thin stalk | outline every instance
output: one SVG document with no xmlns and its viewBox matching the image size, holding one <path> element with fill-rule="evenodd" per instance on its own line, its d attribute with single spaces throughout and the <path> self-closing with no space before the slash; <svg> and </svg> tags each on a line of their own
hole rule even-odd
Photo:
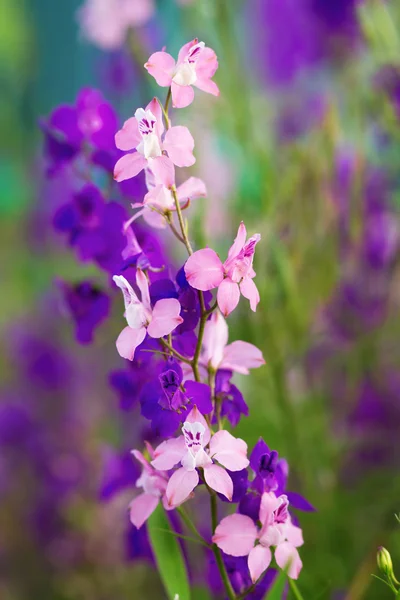
<svg viewBox="0 0 400 600">
<path fill-rule="evenodd" d="M 204 539 L 198 531 L 196 527 L 183 507 L 180 507 L 177 509 L 182 519 L 185 524 L 194 534 L 198 540 L 200 542 L 209 548 L 211 548 L 211 547 Z"/>
<path fill-rule="evenodd" d="M 220 550 L 216 544 L 213 544 L 213 551 L 219 571 L 227 593 L 229 600 L 237 600 L 236 596 L 231 584 L 227 573 L 225 567 Z M 208 487 L 210 494 L 210 504 L 211 510 L 212 528 L 213 534 L 217 526 L 217 507 L 216 496 Z"/>
<path fill-rule="evenodd" d="M 172 535 L 177 538 L 194 543 L 202 545 L 208 548 L 212 547 L 203 540 L 196 538 L 184 535 L 177 532 L 166 529 L 160 528 L 155 528 L 154 531 L 157 531 Z"/>
<path fill-rule="evenodd" d="M 296 599 L 297 600 L 304 600 L 296 584 L 293 579 L 289 578 L 288 577 L 289 587 L 290 587 L 292 592 Z"/>
<path fill-rule="evenodd" d="M 161 338 L 160 337 L 160 341 L 163 346 L 169 351 L 169 353 L 176 357 L 177 359 L 189 365 L 192 365 L 192 361 L 184 356 L 180 353 L 174 348 L 165 339 Z"/>
</svg>

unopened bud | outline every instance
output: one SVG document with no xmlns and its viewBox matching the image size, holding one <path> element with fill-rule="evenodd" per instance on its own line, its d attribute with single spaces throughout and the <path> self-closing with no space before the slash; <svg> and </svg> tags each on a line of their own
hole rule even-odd
<svg viewBox="0 0 400 600">
<path fill-rule="evenodd" d="M 393 571 L 393 566 L 391 556 L 387 549 L 383 547 L 379 547 L 377 554 L 377 563 L 378 567 L 382 574 L 386 577 L 388 581 L 393 583 L 398 584 L 398 583 Z"/>
</svg>

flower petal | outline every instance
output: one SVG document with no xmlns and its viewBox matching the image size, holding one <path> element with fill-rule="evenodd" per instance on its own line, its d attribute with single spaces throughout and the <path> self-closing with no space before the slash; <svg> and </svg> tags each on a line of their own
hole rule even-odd
<svg viewBox="0 0 400 600">
<path fill-rule="evenodd" d="M 239 285 L 241 294 L 250 301 L 250 306 L 252 311 L 255 312 L 258 304 L 260 300 L 260 296 L 257 288 L 252 278 L 246 277 L 242 281 Z"/>
<path fill-rule="evenodd" d="M 218 60 L 214 50 L 206 46 L 202 51 L 196 63 L 196 72 L 198 80 L 206 80 L 211 78 L 215 73 L 218 67 Z"/>
<path fill-rule="evenodd" d="M 143 305 L 146 310 L 151 310 L 150 298 L 149 289 L 149 285 L 148 280 L 144 272 L 139 268 L 136 271 L 136 283 L 141 293 L 141 300 Z"/>
<path fill-rule="evenodd" d="M 219 310 L 218 310 L 213 313 L 211 317 L 207 322 L 205 326 L 203 338 L 203 345 L 201 358 L 203 363 L 212 366 L 216 371 L 220 366 L 223 359 L 224 351 L 228 341 L 228 325 Z"/>
<path fill-rule="evenodd" d="M 204 417 L 195 405 L 187 416 L 186 421 L 190 423 L 200 423 L 204 426 L 203 441 L 203 446 L 205 446 L 209 443 L 211 435 L 210 430 Z"/>
<path fill-rule="evenodd" d="M 224 276 L 224 272 L 222 263 L 215 251 L 209 248 L 205 248 L 194 253 L 186 262 L 184 268 L 187 280 L 193 288 L 204 291 L 210 290 L 220 285 Z"/>
<path fill-rule="evenodd" d="M 135 449 L 131 451 L 132 454 L 139 462 L 147 472 L 153 472 L 153 470 L 149 463 L 140 451 L 139 451 Z"/>
<path fill-rule="evenodd" d="M 143 327 L 139 329 L 133 329 L 129 326 L 124 328 L 118 337 L 116 345 L 118 352 L 121 357 L 132 361 L 134 357 L 135 349 L 141 344 L 144 339 L 146 335 L 146 329 Z"/>
<path fill-rule="evenodd" d="M 185 442 L 183 436 L 179 436 L 178 438 L 173 438 L 165 441 L 155 448 L 153 459 L 151 463 L 154 468 L 161 471 L 172 469 L 175 465 L 179 463 L 186 452 Z"/>
<path fill-rule="evenodd" d="M 162 87 L 167 87 L 171 85 L 173 72 L 175 67 L 175 60 L 168 52 L 154 52 L 149 58 L 144 67 L 155 79 L 158 85 Z"/>
<path fill-rule="evenodd" d="M 204 467 L 204 477 L 207 484 L 210 488 L 217 492 L 222 494 L 230 501 L 232 500 L 233 492 L 233 484 L 232 480 L 227 472 L 221 467 L 214 464 L 210 464 Z"/>
<path fill-rule="evenodd" d="M 170 333 L 179 325 L 183 322 L 183 318 L 180 316 L 181 306 L 178 300 L 173 298 L 163 299 L 156 302 L 152 314 L 152 320 L 147 329 L 149 336 L 155 338 L 159 338 Z"/>
<path fill-rule="evenodd" d="M 147 164 L 146 160 L 139 152 L 136 152 L 127 154 L 119 159 L 116 164 L 114 168 L 114 179 L 119 182 L 135 177 Z"/>
<path fill-rule="evenodd" d="M 174 507 L 180 505 L 186 500 L 197 485 L 199 481 L 199 477 L 196 470 L 187 471 L 186 469 L 182 467 L 173 473 L 169 480 L 166 491 L 167 502 L 170 507 Z"/>
<path fill-rule="evenodd" d="M 156 181 L 161 183 L 168 188 L 172 186 L 175 182 L 175 170 L 174 165 L 171 159 L 164 155 L 157 157 L 152 159 L 150 164 L 152 172 L 156 178 Z"/>
<path fill-rule="evenodd" d="M 221 520 L 215 531 L 212 540 L 220 549 L 227 554 L 233 556 L 247 556 L 253 548 L 258 534 L 257 528 L 252 519 L 244 515 L 238 514 L 233 514 Z"/>
<path fill-rule="evenodd" d="M 174 108 L 184 108 L 188 106 L 193 102 L 194 98 L 194 90 L 190 85 L 186 86 L 182 86 L 178 85 L 173 81 L 171 85 L 172 97 L 172 104 Z"/>
<path fill-rule="evenodd" d="M 195 159 L 193 155 L 194 140 L 187 127 L 181 126 L 176 126 L 170 128 L 166 133 L 163 145 L 173 163 L 179 167 L 189 167 L 195 163 Z"/>
<path fill-rule="evenodd" d="M 162 110 L 158 100 L 155 96 L 149 103 L 146 107 L 146 111 L 150 110 L 156 119 L 155 129 L 160 142 L 161 144 L 161 137 L 164 131 L 164 127 Z"/>
<path fill-rule="evenodd" d="M 137 119 L 134 116 L 125 121 L 122 128 L 116 133 L 115 138 L 115 144 L 118 149 L 125 151 L 133 150 L 140 144 L 141 140 L 141 136 L 139 130 Z"/>
<path fill-rule="evenodd" d="M 154 495 L 150 494 L 143 493 L 138 496 L 131 502 L 129 506 L 130 510 L 130 518 L 131 522 L 135 527 L 139 529 L 153 512 L 156 508 L 159 502 L 160 498 Z"/>
<path fill-rule="evenodd" d="M 203 91 L 218 97 L 220 93 L 219 89 L 216 83 L 213 81 L 209 79 L 201 78 L 197 78 L 197 79 L 193 84 L 194 86 Z"/>
<path fill-rule="evenodd" d="M 293 546 L 298 547 L 303 546 L 304 542 L 303 536 L 301 528 L 296 526 L 289 522 L 284 525 L 284 530 L 285 536 L 288 542 L 290 542 Z"/>
<path fill-rule="evenodd" d="M 281 569 L 286 569 L 289 564 L 288 572 L 288 576 L 293 579 L 297 579 L 302 568 L 302 563 L 301 559 L 297 550 L 291 543 L 287 542 L 283 542 L 276 547 L 275 552 L 275 558 L 278 565 Z"/>
<path fill-rule="evenodd" d="M 261 575 L 268 567 L 272 559 L 272 554 L 270 548 L 265 547 L 261 545 L 256 545 L 250 552 L 248 558 L 248 566 L 253 584 L 258 580 Z"/>
<path fill-rule="evenodd" d="M 238 255 L 240 251 L 243 247 L 246 241 L 247 233 L 246 228 L 243 221 L 242 221 L 239 226 L 236 238 L 228 253 L 228 260 L 230 260 Z"/>
<path fill-rule="evenodd" d="M 212 437 L 210 443 L 210 453 L 211 457 L 223 465 L 223 466 L 231 471 L 239 471 L 245 468 L 249 465 L 249 461 L 247 458 L 247 444 L 242 439 L 233 437 L 227 430 L 222 430 L 215 433 Z"/>
<path fill-rule="evenodd" d="M 229 315 L 237 306 L 240 298 L 240 292 L 238 284 L 234 282 L 230 279 L 226 277 L 221 283 L 218 288 L 217 296 L 218 306 L 222 313 L 225 317 Z"/>
<path fill-rule="evenodd" d="M 243 374 L 248 374 L 250 368 L 257 368 L 265 364 L 265 362 L 261 350 L 252 344 L 238 340 L 225 347 L 222 361 L 220 368 L 231 370 Z"/>
<path fill-rule="evenodd" d="M 177 195 L 180 202 L 184 202 L 189 199 L 193 199 L 207 196 L 207 192 L 205 184 L 201 179 L 195 177 L 191 177 L 182 184 L 177 188 Z"/>
</svg>

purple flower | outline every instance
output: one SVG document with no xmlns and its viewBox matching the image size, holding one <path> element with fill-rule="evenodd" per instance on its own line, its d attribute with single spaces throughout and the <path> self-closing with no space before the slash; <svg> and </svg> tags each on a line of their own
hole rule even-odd
<svg viewBox="0 0 400 600">
<path fill-rule="evenodd" d="M 139 477 L 141 471 L 139 467 L 130 452 L 117 452 L 111 448 L 106 448 L 104 453 L 103 462 L 103 470 L 101 478 L 101 482 L 99 488 L 99 496 L 100 500 L 107 501 L 111 499 L 115 494 L 127 488 L 134 487 L 136 481 Z"/>
<path fill-rule="evenodd" d="M 242 415 L 248 416 L 248 407 L 240 391 L 230 380 L 233 372 L 225 370 L 218 370 L 216 375 L 215 388 L 215 394 L 218 400 L 221 404 L 221 417 L 226 417 L 233 427 L 237 426 Z M 214 422 L 216 422 L 216 417 L 214 416 Z"/>
<path fill-rule="evenodd" d="M 106 293 L 89 281 L 84 281 L 74 285 L 62 281 L 61 284 L 67 308 L 71 315 L 75 323 L 75 333 L 77 341 L 82 344 L 92 343 L 93 339 L 94 331 L 100 323 L 108 317 L 110 308 L 110 298 Z"/>
</svg>

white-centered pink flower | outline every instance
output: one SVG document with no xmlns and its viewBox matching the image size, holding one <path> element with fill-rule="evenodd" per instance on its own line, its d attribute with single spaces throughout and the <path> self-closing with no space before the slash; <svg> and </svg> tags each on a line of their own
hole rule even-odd
<svg viewBox="0 0 400 600">
<path fill-rule="evenodd" d="M 119 182 L 134 177 L 148 166 L 158 180 L 168 188 L 175 183 L 174 165 L 181 167 L 188 167 L 196 163 L 193 155 L 194 141 L 187 127 L 181 126 L 170 127 L 164 134 L 164 128 L 161 108 L 157 99 L 153 98 L 145 109 L 141 108 L 137 109 L 134 117 L 129 118 L 124 124 L 121 130 L 116 133 L 115 140 L 116 145 L 120 150 L 129 152 L 118 160 L 114 169 L 114 178 Z"/>
<path fill-rule="evenodd" d="M 77 14 L 83 36 L 94 45 L 104 50 L 116 50 L 120 48 L 124 45 L 129 28 L 139 27 L 145 25 L 151 18 L 155 11 L 155 5 L 154 0 L 86 0 L 79 10 Z"/>
<path fill-rule="evenodd" d="M 216 310 L 206 324 L 204 331 L 202 349 L 200 357 L 200 364 L 206 368 L 212 368 L 215 372 L 219 369 L 224 369 L 243 374 L 248 374 L 250 368 L 257 368 L 265 364 L 262 352 L 255 346 L 247 342 L 237 340 L 228 345 L 228 326 L 220 311 Z"/>
<path fill-rule="evenodd" d="M 233 437 L 230 433 L 224 430 L 219 431 L 212 436 L 205 419 L 195 406 L 191 411 L 182 427 L 183 436 L 162 442 L 155 450 L 152 464 L 155 469 L 162 471 L 171 469 L 180 463 L 180 467 L 170 477 L 166 491 L 167 502 L 170 507 L 178 505 L 190 495 L 199 482 L 198 468 L 202 468 L 205 481 L 210 488 L 223 495 L 231 501 L 233 493 L 233 483 L 231 478 L 223 467 L 232 471 L 238 471 L 247 467 L 249 463 L 247 456 L 247 444 L 241 439 Z M 219 465 L 213 462 L 217 461 Z"/>
<path fill-rule="evenodd" d="M 302 563 L 297 548 L 303 544 L 302 530 L 292 524 L 288 509 L 288 500 L 286 495 L 276 496 L 274 492 L 262 494 L 259 517 L 262 526 L 259 530 L 250 517 L 240 514 L 235 514 L 222 519 L 215 531 L 213 542 L 228 555 L 235 556 L 248 556 L 248 567 L 254 584 L 268 567 L 272 559 L 271 547 L 274 547 L 275 559 L 279 567 L 283 569 L 288 568 L 288 575 L 293 579 L 297 579 L 302 567 Z"/>
<path fill-rule="evenodd" d="M 236 307 L 240 298 L 240 293 L 249 300 L 251 309 L 255 311 L 260 299 L 259 293 L 253 280 L 256 274 L 253 268 L 253 261 L 256 245 L 260 239 L 260 234 L 255 234 L 246 241 L 247 233 L 243 221 L 239 227 L 236 238 L 228 253 L 227 259 L 223 264 L 216 252 L 210 248 L 199 250 L 189 257 L 185 265 L 185 274 L 190 285 L 196 289 L 206 291 L 218 287 L 217 297 L 218 305 L 224 316 L 229 315 Z"/>
<path fill-rule="evenodd" d="M 148 190 L 143 202 L 132 204 L 132 208 L 136 208 L 140 209 L 129 222 L 129 223 L 141 216 L 150 226 L 161 229 L 167 227 L 167 222 L 164 215 L 176 210 L 175 201 L 173 196 L 171 190 L 162 183 L 158 182 L 151 170 L 147 168 L 145 171 L 146 177 L 146 183 Z M 181 206 L 187 205 L 190 201 L 207 195 L 206 187 L 202 179 L 191 177 L 176 188 L 176 193 Z"/>
<path fill-rule="evenodd" d="M 143 468 L 142 473 L 136 483 L 136 487 L 141 488 L 143 491 L 129 504 L 130 512 L 130 519 L 132 523 L 136 528 L 140 528 L 154 511 L 161 500 L 166 509 L 170 509 L 166 502 L 165 493 L 167 486 L 168 478 L 165 472 L 160 472 L 154 469 L 139 450 L 133 450 L 132 454 L 141 464 Z M 148 445 L 151 455 L 153 454 L 151 447 Z"/>
<path fill-rule="evenodd" d="M 210 48 L 206 47 L 204 43 L 194 39 L 183 46 L 179 52 L 177 63 L 168 52 L 163 51 L 152 54 L 144 66 L 161 87 L 171 87 L 173 107 L 182 108 L 191 104 L 194 98 L 194 91 L 192 85 L 215 96 L 219 96 L 219 90 L 212 78 L 218 67 L 218 61 L 215 52 Z"/>
<path fill-rule="evenodd" d="M 139 267 L 136 271 L 136 283 L 141 293 L 141 301 L 129 283 L 122 275 L 114 276 L 113 280 L 122 291 L 125 305 L 125 316 L 128 326 L 123 329 L 116 342 L 117 349 L 121 357 L 132 360 L 136 349 L 143 341 L 147 333 L 151 338 L 160 338 L 172 332 L 184 320 L 180 316 L 181 306 L 178 300 L 173 298 L 158 300 L 153 307 L 151 306 L 148 279 Z"/>
</svg>

